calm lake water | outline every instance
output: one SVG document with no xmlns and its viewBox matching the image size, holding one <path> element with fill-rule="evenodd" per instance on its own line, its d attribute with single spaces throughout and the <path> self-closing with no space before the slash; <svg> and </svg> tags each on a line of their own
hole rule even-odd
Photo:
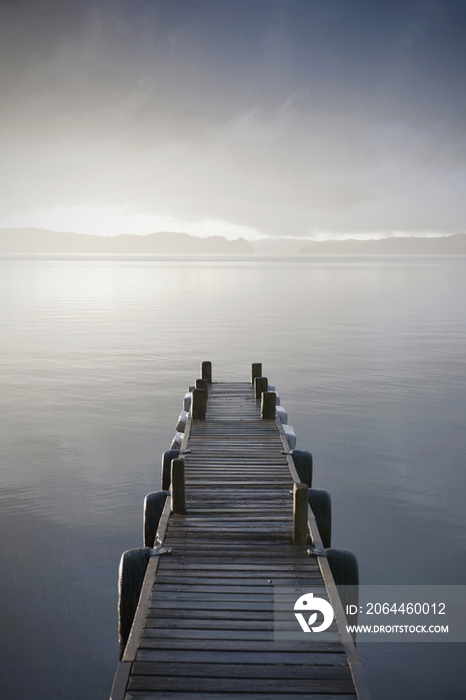
<svg viewBox="0 0 466 700">
<path fill-rule="evenodd" d="M 277 388 L 299 440 L 297 447 L 314 453 L 316 487 L 331 491 L 333 508 L 333 545 L 353 550 L 359 559 L 361 583 L 465 584 L 466 580 L 465 358 L 466 338 L 466 257 L 371 258 L 295 257 L 286 258 L 169 256 L 0 259 L 0 420 L 1 425 L 0 536 L 0 697 L 25 700 L 104 700 L 109 694 L 117 662 L 117 567 L 122 551 L 142 545 L 142 506 L 145 493 L 159 489 L 161 453 L 170 445 L 184 392 L 199 374 L 200 361 L 212 360 L 214 380 L 249 379 L 250 363 L 262 361 L 265 374 Z M 359 649 L 374 700 L 459 699 L 466 695 L 465 644 L 360 644 Z"/>
</svg>

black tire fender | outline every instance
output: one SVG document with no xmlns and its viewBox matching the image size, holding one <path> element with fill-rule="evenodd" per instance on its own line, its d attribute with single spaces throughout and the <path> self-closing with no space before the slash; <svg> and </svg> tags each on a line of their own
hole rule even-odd
<svg viewBox="0 0 466 700">
<path fill-rule="evenodd" d="M 359 585 L 359 571 L 357 559 L 354 553 L 348 550 L 336 548 L 329 548 L 325 550 L 332 574 L 337 586 L 355 585 Z"/>
<path fill-rule="evenodd" d="M 157 530 L 169 491 L 160 491 L 147 494 L 144 501 L 143 526 L 143 543 L 144 547 L 153 547 Z"/>
<path fill-rule="evenodd" d="M 324 548 L 331 548 L 331 533 L 332 523 L 331 500 L 330 494 L 326 491 L 321 489 L 309 489 L 309 503 L 314 514 L 322 542 Z"/>
<path fill-rule="evenodd" d="M 307 484 L 310 489 L 312 486 L 313 464 L 312 454 L 308 451 L 296 450 L 292 450 L 291 453 L 295 467 L 301 482 Z"/>
<path fill-rule="evenodd" d="M 163 491 L 169 491 L 171 482 L 171 464 L 172 460 L 178 458 L 180 454 L 180 450 L 176 449 L 171 449 L 164 452 L 162 456 L 161 475 L 161 487 Z"/>
<path fill-rule="evenodd" d="M 350 624 L 357 624 L 357 614 L 351 615 L 347 606 L 354 605 L 358 611 L 358 605 L 359 597 L 358 593 L 359 577 L 359 569 L 357 559 L 354 553 L 347 550 L 335 548 L 330 548 L 325 550 L 332 574 L 334 578 L 347 619 Z"/>
<path fill-rule="evenodd" d="M 120 560 L 118 590 L 119 594 L 118 603 L 119 639 L 119 659 L 121 660 L 127 643 L 140 597 L 145 574 L 147 566 L 152 550 L 150 547 L 127 550 L 123 553 Z"/>
</svg>

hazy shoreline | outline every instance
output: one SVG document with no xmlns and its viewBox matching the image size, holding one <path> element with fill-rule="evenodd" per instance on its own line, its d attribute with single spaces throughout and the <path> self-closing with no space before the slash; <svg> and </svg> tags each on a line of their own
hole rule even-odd
<svg viewBox="0 0 466 700">
<path fill-rule="evenodd" d="M 466 255 L 466 234 L 462 233 L 436 237 L 397 237 L 363 240 L 352 239 L 342 240 L 312 241 L 308 239 L 287 238 L 279 239 L 266 238 L 250 242 L 243 238 L 229 240 L 222 236 L 196 237 L 185 233 L 171 232 L 162 232 L 145 235 L 100 236 L 67 232 L 59 232 L 31 227 L 18 229 L 0 229 L 0 256 L 57 255 L 130 255 L 139 256 L 162 255 L 231 255 L 292 256 L 301 255 L 305 257 L 317 255 L 342 256 L 359 256 L 363 255 L 382 256 L 413 255 Z"/>
</svg>

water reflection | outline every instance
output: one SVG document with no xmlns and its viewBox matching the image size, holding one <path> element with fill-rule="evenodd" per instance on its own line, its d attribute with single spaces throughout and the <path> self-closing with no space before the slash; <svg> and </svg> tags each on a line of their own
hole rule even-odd
<svg viewBox="0 0 466 700">
<path fill-rule="evenodd" d="M 170 443 L 186 386 L 197 376 L 201 359 L 213 360 L 214 379 L 247 379 L 251 361 L 260 361 L 277 387 L 298 436 L 298 446 L 315 454 L 315 485 L 331 491 L 334 511 L 334 544 L 356 551 L 365 583 L 463 583 L 465 573 L 464 456 L 466 320 L 462 308 L 466 290 L 465 260 L 461 259 L 298 259 L 282 260 L 170 257 L 149 259 L 0 260 L 0 323 L 4 341 L 0 350 L 1 484 L 0 538 L 3 564 L 0 570 L 2 695 L 34 699 L 80 697 L 90 700 L 107 697 L 116 665 L 116 570 L 121 552 L 142 543 L 142 501 L 147 492 L 159 489 L 159 455 Z M 415 650 L 378 650 L 364 650 L 377 700 L 393 698 L 385 667 L 388 662 L 399 670 L 398 698 L 437 698 L 435 663 L 411 682 L 403 675 L 418 664 Z M 449 698 L 464 681 L 459 664 L 449 681 Z"/>
</svg>

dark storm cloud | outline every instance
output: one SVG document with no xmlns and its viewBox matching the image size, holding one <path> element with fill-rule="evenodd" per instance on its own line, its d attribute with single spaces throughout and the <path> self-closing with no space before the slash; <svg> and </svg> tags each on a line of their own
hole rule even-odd
<svg viewBox="0 0 466 700">
<path fill-rule="evenodd" d="M 461 226 L 466 211 L 459 194 L 465 179 L 466 145 L 464 135 L 466 52 L 464 46 L 466 4 L 451 2 L 398 2 L 250 0 L 91 2 L 21 1 L 0 3 L 1 113 L 3 214 L 63 205 L 110 206 L 125 205 L 135 211 L 189 219 L 214 218 L 254 227 L 267 234 L 310 235 L 313 230 L 341 231 L 406 229 L 451 230 Z"/>
</svg>

